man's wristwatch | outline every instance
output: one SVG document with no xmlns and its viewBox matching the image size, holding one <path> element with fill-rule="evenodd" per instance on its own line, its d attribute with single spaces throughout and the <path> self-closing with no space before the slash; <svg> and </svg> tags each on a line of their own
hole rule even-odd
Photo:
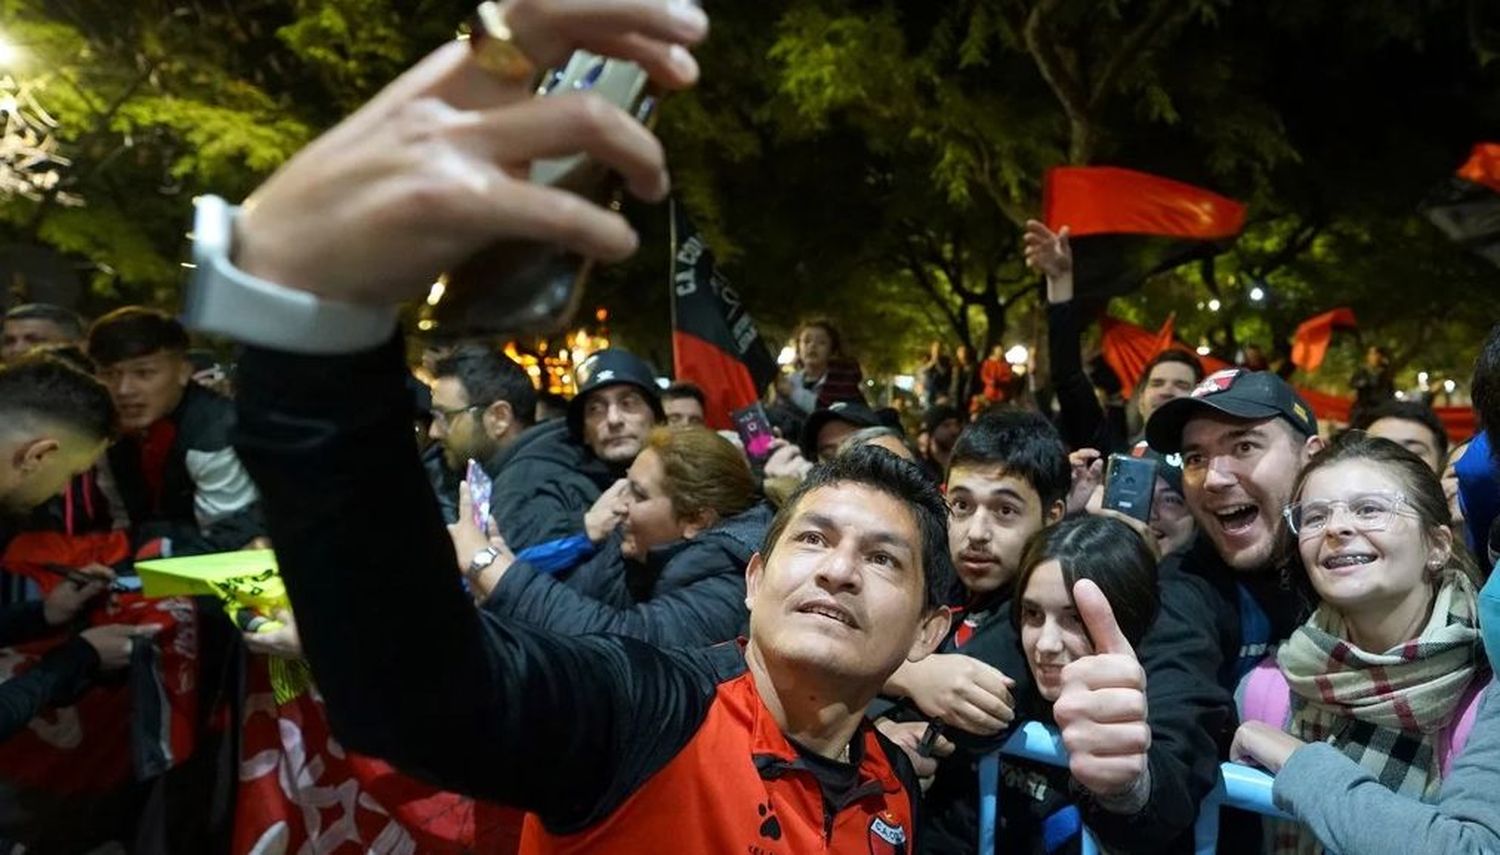
<svg viewBox="0 0 1500 855">
<path fill-rule="evenodd" d="M 393 306 L 363 305 L 321 299 L 310 293 L 257 278 L 236 268 L 232 261 L 235 222 L 240 209 L 217 196 L 202 196 L 197 200 L 193 234 L 193 271 L 184 300 L 183 323 L 193 330 L 225 336 L 244 343 L 275 350 L 312 355 L 332 355 L 372 349 L 385 343 L 395 330 L 398 310 Z"/>
<path fill-rule="evenodd" d="M 464 574 L 472 583 L 476 582 L 479 575 L 493 564 L 500 554 L 500 550 L 493 546 L 487 546 L 475 553 Z"/>
</svg>

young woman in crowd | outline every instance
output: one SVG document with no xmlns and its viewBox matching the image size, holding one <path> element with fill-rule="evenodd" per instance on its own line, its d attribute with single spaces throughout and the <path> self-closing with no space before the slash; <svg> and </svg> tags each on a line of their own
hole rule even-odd
<svg viewBox="0 0 1500 855">
<path fill-rule="evenodd" d="M 1154 621 L 1159 607 L 1155 557 L 1141 538 L 1124 523 L 1103 516 L 1073 516 L 1034 535 L 1023 555 L 1012 604 L 1014 625 L 1018 627 L 1022 651 L 1033 678 L 1030 689 L 1017 696 L 1017 718 L 1052 724 L 1052 704 L 1060 696 L 1062 667 L 1095 651 L 1073 600 L 1073 587 L 1081 580 L 1089 580 L 1103 592 L 1127 641 L 1136 646 Z M 997 849 L 1013 853 L 1075 853 L 1081 849 L 1081 818 L 1071 801 L 1068 769 L 1007 757 L 1003 764 Z"/>
<path fill-rule="evenodd" d="M 732 639 L 742 632 L 746 618 L 744 569 L 751 555 L 760 547 L 771 518 L 769 507 L 757 501 L 755 483 L 743 453 L 717 433 L 699 428 L 656 428 L 629 470 L 619 509 L 619 528 L 591 558 L 554 576 L 513 558 L 500 542 L 493 545 L 499 553 L 490 564 L 467 574 L 472 591 L 487 610 L 567 634 L 604 632 L 627 635 L 665 646 L 702 646 Z M 462 491 L 460 521 L 450 528 L 460 560 L 468 571 L 470 558 L 484 548 L 488 540 L 473 522 L 467 489 Z"/>
<path fill-rule="evenodd" d="M 1286 514 L 1288 531 L 1305 571 L 1295 582 L 1310 588 L 1320 602 L 1311 618 L 1269 659 L 1247 677 L 1240 692 L 1243 723 L 1236 735 L 1231 756 L 1258 764 L 1276 774 L 1275 802 L 1302 822 L 1268 821 L 1265 846 L 1272 853 L 1350 853 L 1475 852 L 1500 850 L 1500 812 L 1492 795 L 1500 785 L 1500 717 L 1480 636 L 1474 565 L 1452 537 L 1449 509 L 1437 476 L 1418 457 L 1393 442 L 1352 431 L 1313 458 L 1299 478 Z"/>
</svg>

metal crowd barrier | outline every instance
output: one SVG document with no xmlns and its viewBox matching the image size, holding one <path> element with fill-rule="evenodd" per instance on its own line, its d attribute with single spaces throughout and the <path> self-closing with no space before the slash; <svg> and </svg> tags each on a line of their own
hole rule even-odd
<svg viewBox="0 0 1500 855">
<path fill-rule="evenodd" d="M 983 756 L 979 762 L 979 852 L 983 855 L 994 853 L 998 821 L 1001 757 L 1008 756 L 1064 767 L 1068 764 L 1067 756 L 1058 731 L 1036 722 L 1027 722 L 1015 730 L 999 750 Z M 1236 763 L 1223 763 L 1221 767 L 1219 783 L 1201 805 L 1195 828 L 1195 851 L 1201 855 L 1212 855 L 1216 852 L 1220 807 L 1230 807 L 1264 815 L 1285 818 L 1292 818 L 1274 806 L 1272 795 L 1273 778 L 1263 771 Z M 1083 832 L 1082 855 L 1096 855 L 1099 851 L 1096 841 L 1085 826 Z"/>
</svg>

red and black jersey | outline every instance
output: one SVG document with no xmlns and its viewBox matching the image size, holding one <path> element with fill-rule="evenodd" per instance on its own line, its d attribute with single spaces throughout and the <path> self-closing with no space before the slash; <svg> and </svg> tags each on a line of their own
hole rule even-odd
<svg viewBox="0 0 1500 855">
<path fill-rule="evenodd" d="M 705 650 L 668 650 L 620 636 L 563 636 L 478 612 L 459 584 L 455 555 L 414 448 L 399 340 L 374 352 L 344 357 L 304 357 L 249 350 L 241 361 L 237 450 L 257 483 L 306 651 L 335 733 L 348 749 L 383 758 L 433 784 L 530 811 L 522 850 L 535 853 L 665 852 L 761 855 L 824 851 L 890 855 L 912 852 L 916 787 L 907 758 L 864 723 L 851 749 L 848 787 L 829 788 L 827 761 L 803 753 L 781 733 L 757 692 L 740 648 L 732 643 Z"/>
</svg>

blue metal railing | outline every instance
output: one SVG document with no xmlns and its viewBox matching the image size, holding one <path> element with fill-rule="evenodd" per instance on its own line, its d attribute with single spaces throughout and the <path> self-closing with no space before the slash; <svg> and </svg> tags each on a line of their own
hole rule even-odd
<svg viewBox="0 0 1500 855">
<path fill-rule="evenodd" d="M 979 852 L 983 855 L 994 853 L 998 818 L 1001 757 L 1008 756 L 1063 767 L 1067 765 L 1067 755 L 1058 731 L 1036 722 L 1026 722 L 1016 729 L 998 751 L 985 755 L 979 760 Z M 1195 828 L 1195 851 L 1201 855 L 1212 855 L 1216 851 L 1220 808 L 1229 807 L 1269 816 L 1292 818 L 1274 806 L 1272 798 L 1273 777 L 1263 771 L 1235 763 L 1223 763 L 1217 787 L 1203 800 Z M 1082 855 L 1097 855 L 1098 846 L 1086 827 L 1083 832 Z"/>
</svg>

